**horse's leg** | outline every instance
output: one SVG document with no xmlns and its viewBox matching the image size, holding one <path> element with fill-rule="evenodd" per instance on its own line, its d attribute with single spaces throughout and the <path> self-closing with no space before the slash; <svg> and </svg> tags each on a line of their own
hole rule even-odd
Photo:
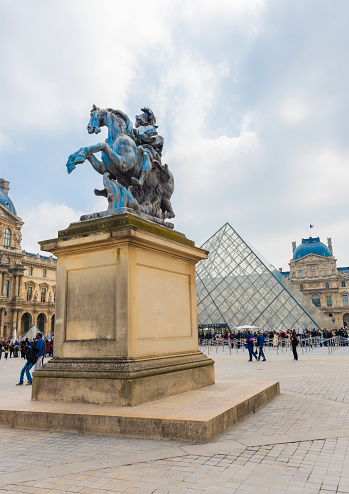
<svg viewBox="0 0 349 494">
<path fill-rule="evenodd" d="M 105 164 L 102 160 L 98 160 L 94 154 L 88 154 L 87 157 L 87 159 L 95 170 L 102 175 L 108 171 L 106 163 Z"/>
<path fill-rule="evenodd" d="M 104 153 L 113 165 L 119 169 L 123 170 L 125 166 L 125 162 L 126 162 L 124 157 L 116 153 L 106 142 L 102 142 L 91 146 L 82 148 L 78 151 L 74 161 L 74 165 L 82 163 L 87 159 L 89 155 L 100 152 L 104 152 Z"/>
</svg>

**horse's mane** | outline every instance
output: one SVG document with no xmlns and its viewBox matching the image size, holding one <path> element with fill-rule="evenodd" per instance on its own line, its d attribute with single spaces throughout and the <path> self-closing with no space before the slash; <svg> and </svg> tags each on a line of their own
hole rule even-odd
<svg viewBox="0 0 349 494">
<path fill-rule="evenodd" d="M 124 121 L 126 125 L 126 131 L 127 135 L 133 139 L 134 138 L 133 133 L 133 125 L 127 114 L 126 114 L 120 110 L 115 110 L 111 108 L 105 108 L 105 111 L 109 112 L 118 117 L 121 117 Z"/>
</svg>

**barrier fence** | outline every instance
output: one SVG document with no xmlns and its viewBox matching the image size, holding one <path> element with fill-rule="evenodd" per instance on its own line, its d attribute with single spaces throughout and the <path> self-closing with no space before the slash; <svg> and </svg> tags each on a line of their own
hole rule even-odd
<svg viewBox="0 0 349 494">
<path fill-rule="evenodd" d="M 342 336 L 337 336 L 329 338 L 324 338 L 321 336 L 312 337 L 303 335 L 298 335 L 298 342 L 297 351 L 303 354 L 312 351 L 313 349 L 325 347 L 328 349 L 328 353 L 330 354 L 338 348 L 342 346 L 349 346 L 349 339 Z M 199 339 L 199 348 L 204 352 L 206 348 L 208 354 L 213 352 L 217 353 L 219 348 L 230 353 L 248 350 L 245 346 L 243 339 L 231 339 L 216 338 L 212 339 Z M 274 342 L 274 338 L 265 337 L 263 347 L 268 349 L 275 348 L 277 352 L 277 354 L 292 351 L 291 340 L 288 338 L 278 338 L 277 342 Z M 256 347 L 256 338 L 254 338 L 254 347 Z"/>
</svg>

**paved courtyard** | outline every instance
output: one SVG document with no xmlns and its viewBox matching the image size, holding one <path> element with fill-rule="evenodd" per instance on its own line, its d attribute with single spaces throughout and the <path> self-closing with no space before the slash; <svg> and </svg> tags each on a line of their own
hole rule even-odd
<svg viewBox="0 0 349 494">
<path fill-rule="evenodd" d="M 267 362 L 248 362 L 246 352 L 222 352 L 221 347 L 216 355 L 215 349 L 210 355 L 216 360 L 216 380 L 233 379 L 280 380 L 281 394 L 267 405 L 244 421 L 234 426 L 213 442 L 205 444 L 95 436 L 0 428 L 0 494 L 13 492 L 54 494 L 77 492 L 83 494 L 137 493 L 142 494 L 257 493 L 349 493 L 349 348 L 340 348 L 330 355 L 325 348 L 302 354 L 298 362 L 293 361 L 290 351 L 277 355 L 274 350 L 266 350 Z M 0 362 L 0 396 L 9 398 L 30 392 L 30 386 L 15 387 L 22 359 L 0 360 Z"/>
</svg>

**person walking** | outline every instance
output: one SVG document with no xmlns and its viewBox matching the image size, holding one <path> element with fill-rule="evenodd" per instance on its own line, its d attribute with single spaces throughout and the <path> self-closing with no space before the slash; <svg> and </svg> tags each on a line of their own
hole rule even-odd
<svg viewBox="0 0 349 494">
<path fill-rule="evenodd" d="M 16 386 L 23 385 L 24 381 L 24 373 L 26 373 L 27 382 L 27 386 L 32 384 L 32 377 L 30 373 L 30 370 L 37 361 L 38 359 L 37 355 L 35 353 L 35 347 L 36 346 L 32 345 L 26 347 L 26 358 L 27 360 L 20 373 L 20 379 Z"/>
<path fill-rule="evenodd" d="M 249 362 L 253 361 L 252 360 L 252 356 L 254 356 L 257 361 L 258 358 L 256 354 L 255 354 L 253 350 L 254 346 L 254 338 L 252 333 L 249 333 L 246 338 L 246 342 L 247 348 L 249 352 Z"/>
<path fill-rule="evenodd" d="M 259 352 L 257 360 L 260 360 L 261 356 L 264 362 L 266 359 L 263 350 L 264 342 L 264 338 L 263 334 L 259 331 L 258 330 L 257 337 L 257 342 L 256 346 L 257 346 Z"/>
<path fill-rule="evenodd" d="M 294 360 L 298 360 L 297 348 L 298 344 L 298 340 L 297 335 L 294 329 L 292 332 L 291 341 L 293 356 L 294 356 Z"/>
</svg>

